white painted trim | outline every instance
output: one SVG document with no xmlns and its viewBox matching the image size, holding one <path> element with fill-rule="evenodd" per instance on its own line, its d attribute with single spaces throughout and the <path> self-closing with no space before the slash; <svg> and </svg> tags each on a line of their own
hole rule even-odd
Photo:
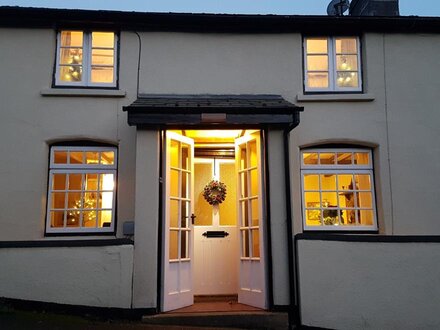
<svg viewBox="0 0 440 330">
<path fill-rule="evenodd" d="M 319 102 L 323 101 L 330 102 L 370 102 L 375 100 L 375 96 L 372 94 L 313 94 L 311 95 L 297 94 L 296 99 L 299 102 Z"/>
<path fill-rule="evenodd" d="M 41 96 L 65 96 L 88 97 L 110 97 L 121 98 L 126 96 L 127 92 L 124 90 L 100 89 L 82 89 L 56 88 L 48 88 L 40 91 Z"/>
</svg>

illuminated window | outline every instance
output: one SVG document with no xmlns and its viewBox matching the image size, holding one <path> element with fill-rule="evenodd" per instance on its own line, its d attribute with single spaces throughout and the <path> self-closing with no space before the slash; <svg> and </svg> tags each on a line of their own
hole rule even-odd
<svg viewBox="0 0 440 330">
<path fill-rule="evenodd" d="M 111 32 L 91 32 L 64 30 L 59 32 L 57 42 L 58 46 L 57 55 L 57 62 L 55 76 L 56 85 L 63 86 L 111 87 L 116 86 L 116 67 L 117 41 L 115 33 Z"/>
<path fill-rule="evenodd" d="M 377 230 L 376 211 L 375 203 L 373 169 L 371 153 L 368 149 L 308 149 L 301 152 L 302 199 L 304 226 L 304 230 Z"/>
<path fill-rule="evenodd" d="M 63 233 L 114 232 L 117 163 L 117 149 L 112 147 L 67 147 L 57 146 L 51 148 L 50 161 L 46 233 Z"/>
<path fill-rule="evenodd" d="M 314 91 L 319 92 L 334 91 L 338 92 L 349 91 L 361 91 L 361 79 L 359 42 L 359 38 L 355 37 L 309 37 L 304 39 L 305 85 L 305 91 Z"/>
</svg>

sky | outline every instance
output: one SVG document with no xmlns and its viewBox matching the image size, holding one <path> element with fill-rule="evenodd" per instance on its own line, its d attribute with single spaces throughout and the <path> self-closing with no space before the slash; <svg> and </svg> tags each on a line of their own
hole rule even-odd
<svg viewBox="0 0 440 330">
<path fill-rule="evenodd" d="M 330 0 L 72 0 L 68 1 L 64 0 L 0 0 L 0 6 L 42 7 L 51 8 L 86 9 L 93 9 L 127 11 L 154 12 L 220 13 L 243 14 L 275 14 L 298 15 L 326 15 L 326 9 Z M 400 0 L 400 14 L 404 16 L 414 15 L 421 16 L 440 16 L 440 0 Z"/>
</svg>

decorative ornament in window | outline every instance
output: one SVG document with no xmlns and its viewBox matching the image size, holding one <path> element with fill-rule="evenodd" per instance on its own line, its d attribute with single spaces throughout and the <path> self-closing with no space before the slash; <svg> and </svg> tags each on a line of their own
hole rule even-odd
<svg viewBox="0 0 440 330">
<path fill-rule="evenodd" d="M 215 180 L 211 180 L 204 188 L 204 190 L 203 195 L 206 201 L 211 205 L 217 205 L 222 203 L 226 198 L 226 185 L 223 183 L 219 181 Z"/>
</svg>

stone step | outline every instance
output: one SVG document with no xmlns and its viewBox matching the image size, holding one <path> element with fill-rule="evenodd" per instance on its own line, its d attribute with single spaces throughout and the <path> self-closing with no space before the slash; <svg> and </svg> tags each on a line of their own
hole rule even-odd
<svg viewBox="0 0 440 330">
<path fill-rule="evenodd" d="M 225 328 L 252 329 L 275 329 L 273 330 L 289 329 L 288 318 L 288 313 L 272 312 L 260 311 L 262 312 L 220 312 L 198 313 L 165 313 L 161 314 L 144 316 L 142 320 L 144 324 L 167 325 L 191 326 L 198 327 Z"/>
</svg>

